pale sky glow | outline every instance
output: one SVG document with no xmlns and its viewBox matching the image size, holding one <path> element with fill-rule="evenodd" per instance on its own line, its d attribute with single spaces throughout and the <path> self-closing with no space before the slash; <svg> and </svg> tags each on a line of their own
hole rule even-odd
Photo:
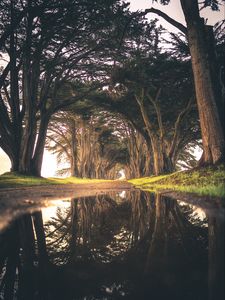
<svg viewBox="0 0 225 300">
<path fill-rule="evenodd" d="M 171 17 L 184 24 L 185 22 L 181 8 L 180 1 L 176 0 L 171 0 L 170 4 L 164 6 L 151 0 L 129 0 L 130 7 L 132 11 L 143 10 L 153 7 L 161 10 L 167 14 Z M 54 155 L 51 154 L 47 151 L 45 151 L 44 156 L 42 170 L 41 175 L 45 177 L 51 177 L 55 176 L 55 173 L 57 169 L 56 159 Z M 224 4 L 219 12 L 213 12 L 210 8 L 202 10 L 201 15 L 208 20 L 207 23 L 209 25 L 213 25 L 217 22 L 225 18 L 225 7 Z M 10 160 L 0 147 L 0 175 L 10 170 Z M 166 28 L 170 31 L 177 32 L 178 30 L 173 26 L 169 24 L 164 20 L 156 15 L 151 13 L 147 15 L 148 19 L 152 19 L 159 18 L 159 24 Z M 0 61 L 0 65 L 6 64 L 4 60 Z M 124 175 L 122 171 L 121 175 L 123 180 Z"/>
<path fill-rule="evenodd" d="M 10 161 L 8 157 L 2 149 L 0 147 L 0 175 L 6 172 L 10 171 L 10 167 L 11 167 Z"/>
<path fill-rule="evenodd" d="M 180 1 L 176 0 L 171 0 L 171 2 L 167 5 L 162 5 L 159 3 L 154 2 L 154 4 L 152 0 L 130 0 L 126 1 L 129 2 L 131 10 L 135 11 L 138 10 L 144 10 L 153 7 L 160 10 L 164 12 L 171 17 L 175 19 L 179 22 L 184 24 L 185 26 L 185 20 L 182 11 L 180 3 Z M 201 16 L 207 19 L 208 19 L 207 24 L 209 25 L 213 25 L 217 22 L 224 19 L 225 17 L 225 6 L 223 5 L 220 10 L 219 12 L 213 11 L 209 8 L 205 9 L 201 11 Z M 153 19 L 157 18 L 160 20 L 160 24 L 169 30 L 173 31 L 176 30 L 174 26 L 167 24 L 169 23 L 162 19 L 164 18 L 159 17 L 155 14 L 150 13 L 152 14 L 147 14 L 148 18 L 153 18 Z"/>
<path fill-rule="evenodd" d="M 57 209 L 60 208 L 69 208 L 71 205 L 71 199 L 67 199 L 69 200 L 55 200 L 55 201 L 51 203 L 51 206 L 43 208 L 42 207 L 42 211 L 43 221 L 45 222 L 49 221 L 51 218 L 55 217 Z"/>
<path fill-rule="evenodd" d="M 57 164 L 55 155 L 51 154 L 49 151 L 45 150 L 44 153 L 42 168 L 41 175 L 44 177 L 55 177 L 55 174 L 57 170 Z"/>
<path fill-rule="evenodd" d="M 56 157 L 49 152 L 45 150 L 43 160 L 43 162 L 41 174 L 44 177 L 55 177 L 55 172 L 56 174 L 57 168 Z M 10 171 L 11 165 L 10 161 L 8 157 L 2 149 L 0 147 L 0 175 L 6 172 Z"/>
</svg>

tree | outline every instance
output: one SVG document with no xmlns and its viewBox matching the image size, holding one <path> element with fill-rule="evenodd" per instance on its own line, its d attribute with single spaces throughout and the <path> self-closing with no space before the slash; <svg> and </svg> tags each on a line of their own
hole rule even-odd
<svg viewBox="0 0 225 300">
<path fill-rule="evenodd" d="M 128 153 L 129 155 L 129 159 L 126 165 L 125 166 L 125 170 L 126 178 L 128 179 L 133 178 L 137 178 L 145 176 L 149 176 L 152 172 L 151 156 L 151 152 L 149 148 L 149 146 L 146 141 L 142 134 L 135 129 L 133 125 L 129 122 L 128 123 L 124 121 L 123 128 L 123 136 L 126 138 L 125 143 L 127 146 Z"/>
<path fill-rule="evenodd" d="M 221 97 L 221 92 L 217 90 L 222 87 L 218 87 L 218 72 L 216 73 L 213 66 L 214 62 L 214 55 L 212 55 L 214 47 L 214 39 L 212 29 L 212 27 L 204 24 L 204 19 L 200 17 L 198 1 L 180 0 L 182 8 L 186 20 L 187 28 L 160 11 L 153 8 L 146 10 L 146 13 L 151 12 L 155 13 L 161 16 L 186 34 L 187 34 L 189 47 L 191 55 L 192 67 L 194 78 L 196 96 L 200 121 L 201 130 L 203 145 L 203 153 L 204 155 L 202 161 L 205 164 L 216 164 L 220 162 L 224 162 L 225 154 L 225 145 L 222 126 L 218 111 L 221 108 L 216 105 L 222 102 L 218 97 Z M 214 0 L 215 1 L 204 1 L 204 7 L 209 6 L 213 9 L 218 9 L 218 1 Z M 161 3 L 166 4 L 170 1 L 162 0 Z"/>
<path fill-rule="evenodd" d="M 186 145 L 190 142 L 198 139 L 198 121 L 195 112 L 196 110 L 194 105 L 192 80 L 189 61 L 183 61 L 175 57 L 170 57 L 170 53 L 162 53 L 160 49 L 156 46 L 153 48 L 148 39 L 143 36 L 141 42 L 132 58 L 126 61 L 123 66 L 117 68 L 112 75 L 112 80 L 115 84 L 120 82 L 125 88 L 123 93 L 127 95 L 127 103 L 132 101 L 132 105 L 136 110 L 136 115 L 140 115 L 142 119 L 142 125 L 147 133 L 151 146 L 151 150 L 153 158 L 154 172 L 156 175 L 175 170 L 179 155 Z M 137 104 L 136 108 L 134 100 Z M 147 49 L 148 43 L 150 45 Z"/>
<path fill-rule="evenodd" d="M 0 145 L 9 157 L 12 164 L 12 170 L 35 175 L 40 175 L 43 152 L 48 123 L 52 114 L 61 108 L 69 105 L 77 99 L 82 98 L 82 92 L 70 90 L 70 97 L 62 98 L 57 97 L 57 93 L 68 79 L 79 77 L 83 80 L 88 80 L 94 76 L 93 64 L 98 60 L 102 63 L 104 56 L 110 57 L 109 50 L 112 44 L 118 40 L 121 35 L 117 29 L 117 24 L 124 16 L 127 5 L 121 5 L 118 0 L 106 1 L 84 2 L 79 0 L 54 2 L 54 0 L 42 1 L 37 2 L 30 0 L 16 2 L 12 0 L 3 0 L 1 4 L 1 11 L 0 16 L 2 23 L 0 30 L 1 35 L 0 42 L 1 49 L 9 56 L 10 61 L 3 70 L 0 79 L 1 94 L 0 99 Z M 102 54 L 105 48 L 107 51 Z"/>
<path fill-rule="evenodd" d="M 114 179 L 118 177 L 119 166 L 128 162 L 128 154 L 125 142 L 123 138 L 120 134 L 121 121 L 114 115 L 105 111 L 96 109 L 96 108 L 90 112 L 88 112 L 88 105 L 80 116 L 77 107 L 76 112 L 70 111 L 58 113 L 50 123 L 47 138 L 47 149 L 56 154 L 59 162 L 67 163 L 69 167 L 68 169 L 64 169 L 58 172 L 61 174 L 69 171 L 72 176 L 92 178 L 103 178 Z"/>
</svg>

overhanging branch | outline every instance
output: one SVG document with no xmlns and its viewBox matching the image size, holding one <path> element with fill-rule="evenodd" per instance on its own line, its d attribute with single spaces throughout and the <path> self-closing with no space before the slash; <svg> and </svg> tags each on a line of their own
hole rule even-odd
<svg viewBox="0 0 225 300">
<path fill-rule="evenodd" d="M 145 13 L 143 14 L 154 13 L 163 18 L 169 23 L 181 31 L 186 35 L 187 33 L 187 28 L 182 24 L 173 19 L 163 12 L 159 10 L 154 8 L 149 8 L 151 9 L 147 9 L 143 12 Z"/>
</svg>

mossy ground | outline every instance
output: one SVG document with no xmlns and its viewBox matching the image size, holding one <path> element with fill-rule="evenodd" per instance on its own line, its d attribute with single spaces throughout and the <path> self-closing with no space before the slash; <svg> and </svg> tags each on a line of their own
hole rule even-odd
<svg viewBox="0 0 225 300">
<path fill-rule="evenodd" d="M 224 164 L 216 167 L 208 167 L 191 170 L 178 172 L 173 173 L 168 175 L 156 176 L 129 180 L 129 182 L 133 184 L 137 187 L 147 191 L 172 190 L 198 194 L 199 195 L 205 195 L 212 196 L 225 197 L 225 169 Z"/>
<path fill-rule="evenodd" d="M 4 174 L 0 176 L 0 188 L 6 188 L 26 186 L 48 185 L 65 184 L 82 184 L 93 183 L 106 182 L 110 182 L 110 180 L 94 179 L 78 178 L 74 177 L 62 178 L 47 178 L 27 176 L 16 173 L 12 173 L 10 172 Z"/>
</svg>

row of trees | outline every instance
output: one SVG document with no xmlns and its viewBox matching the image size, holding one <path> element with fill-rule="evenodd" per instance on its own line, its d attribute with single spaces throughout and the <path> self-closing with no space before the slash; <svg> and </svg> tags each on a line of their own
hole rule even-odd
<svg viewBox="0 0 225 300">
<path fill-rule="evenodd" d="M 71 134 L 71 151 L 63 145 L 64 152 L 71 164 L 71 173 L 80 176 L 112 177 L 116 174 L 119 164 L 123 160 L 129 176 L 137 176 L 153 172 L 157 174 L 173 171 L 190 143 L 195 146 L 201 137 L 203 142 L 203 163 L 215 164 L 224 161 L 223 117 L 218 108 L 223 107 L 222 88 L 218 79 L 220 57 L 215 55 L 212 28 L 203 24 L 196 1 L 181 1 L 187 24 L 187 28 L 173 20 L 158 10 L 150 9 L 142 13 L 130 13 L 127 4 L 123 4 L 116 0 L 88 2 L 77 0 L 56 2 L 52 0 L 35 2 L 31 0 L 25 0 L 18 3 L 13 0 L 4 0 L 1 4 L 0 17 L 2 21 L 0 43 L 1 51 L 9 57 L 9 61 L 2 71 L 0 79 L 0 145 L 10 158 L 12 165 L 12 170 L 35 175 L 40 175 L 43 154 L 48 127 L 59 136 L 54 138 L 50 132 L 48 140 L 58 140 L 58 146 L 63 135 Z M 157 26 L 155 21 L 146 22 L 144 16 L 150 12 L 157 13 L 179 28 L 188 38 L 188 48 L 177 36 L 175 42 L 176 51 L 163 51 L 161 35 L 164 29 Z M 96 107 L 103 112 L 104 126 L 100 131 L 95 131 L 100 125 L 99 117 L 89 116 L 86 123 L 78 116 L 81 105 L 83 110 L 82 115 L 96 111 Z M 118 114 L 121 119 L 120 124 L 125 123 L 122 139 L 110 125 L 106 111 L 111 112 L 111 123 Z M 110 138 L 103 154 L 101 147 L 101 139 L 104 134 Z M 216 1 L 206 2 L 206 6 L 214 3 L 213 9 L 217 8 Z M 54 115 L 61 110 L 73 113 Z M 189 51 L 190 50 L 194 82 L 192 78 Z M 143 152 L 139 146 L 143 141 Z M 179 52 L 185 48 L 186 54 Z M 117 146 L 122 141 L 123 146 Z"/>
<path fill-rule="evenodd" d="M 67 153 L 67 160 L 77 161 L 72 157 L 77 155 L 77 148 L 86 153 L 86 158 L 82 160 L 82 153 L 79 154 L 80 166 L 76 168 L 71 162 L 71 173 L 83 177 L 93 177 L 96 171 L 96 177 L 112 178 L 106 173 L 110 170 L 114 171 L 123 163 L 127 177 L 134 177 L 147 176 L 152 173 L 159 174 L 175 170 L 178 162 L 182 156 L 186 159 L 185 151 L 189 144 L 197 145 L 200 138 L 199 126 L 193 88 L 190 61 L 183 61 L 169 53 L 162 52 L 159 45 L 160 39 L 160 31 L 153 22 L 151 25 L 147 24 L 142 26 L 142 36 L 133 37 L 133 44 L 127 38 L 123 51 L 128 54 L 128 58 L 123 58 L 123 63 L 118 66 L 114 66 L 111 72 L 111 85 L 107 89 L 89 94 L 84 101 L 75 103 L 69 117 L 75 118 L 74 112 L 83 115 L 91 133 L 92 141 L 85 132 L 86 125 L 77 122 L 76 128 L 81 132 L 81 138 L 86 140 L 82 150 L 81 143 L 74 137 L 70 136 L 70 141 L 75 141 L 76 146 L 72 146 L 72 150 Z M 59 127 L 58 134 L 63 127 L 63 122 L 67 122 L 64 113 L 61 122 L 52 122 L 53 134 L 55 125 Z M 104 135 L 108 140 L 104 141 L 110 146 L 105 147 L 105 153 L 98 150 L 102 147 L 102 139 Z M 83 171 L 87 166 L 91 171 L 80 172 L 75 169 L 82 165 Z M 98 172 L 101 160 L 104 172 Z M 102 162 L 105 158 L 108 162 L 108 167 Z M 71 129 L 64 130 L 70 135 Z M 65 143 L 60 150 L 66 149 Z M 55 139 L 51 133 L 50 140 Z M 95 156 L 99 152 L 99 159 Z M 110 132 L 111 139 L 107 138 Z M 73 136 L 77 133 L 73 131 Z M 58 141 L 55 146 L 59 146 Z"/>
<path fill-rule="evenodd" d="M 115 49 L 117 41 L 122 37 L 117 27 L 126 21 L 127 5 L 121 4 L 119 0 L 106 1 L 81 1 L 77 0 L 71 1 L 66 0 L 57 2 L 53 0 L 43 1 L 23 0 L 25 1 L 3 0 L 0 5 L 0 17 L 1 21 L 0 34 L 0 51 L 9 57 L 9 61 L 1 73 L 0 82 L 1 93 L 0 100 L 0 146 L 10 158 L 12 165 L 12 170 L 24 173 L 40 175 L 41 166 L 46 134 L 49 120 L 55 112 L 81 98 L 83 94 L 78 87 L 65 98 L 57 97 L 58 91 L 65 82 L 71 79 L 88 80 L 95 77 L 98 72 L 98 64 L 101 65 L 103 61 L 112 60 L 111 49 Z M 104 72 L 103 67 L 99 72 L 99 80 Z"/>
<path fill-rule="evenodd" d="M 100 110 L 93 112 L 91 114 L 78 115 L 70 111 L 63 114 L 57 114 L 50 123 L 47 138 L 47 149 L 57 155 L 58 163 L 62 163 L 69 166 L 61 170 L 57 174 L 62 175 L 69 174 L 77 177 L 100 178 L 104 178 L 113 179 L 117 177 L 121 165 L 126 164 L 129 157 L 123 136 L 117 134 L 121 132 L 122 128 L 116 131 L 117 126 L 122 127 L 121 121 L 113 115 L 105 111 Z"/>
</svg>

